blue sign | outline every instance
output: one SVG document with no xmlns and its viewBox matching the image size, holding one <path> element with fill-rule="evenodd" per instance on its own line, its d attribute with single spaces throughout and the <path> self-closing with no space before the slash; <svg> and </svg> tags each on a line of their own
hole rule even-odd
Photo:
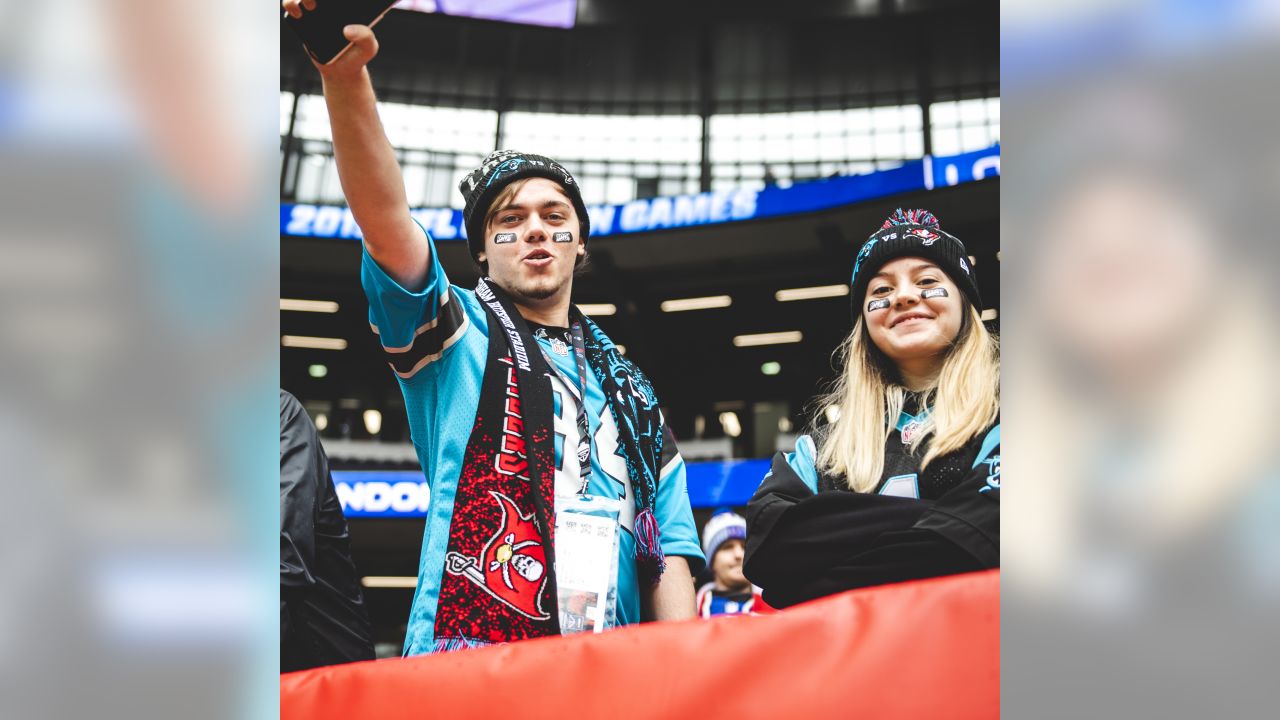
<svg viewBox="0 0 1280 720">
<path fill-rule="evenodd" d="M 430 489 L 421 472 L 411 471 L 332 471 L 336 493 L 346 517 L 425 517 L 430 501 Z"/>
<path fill-rule="evenodd" d="M 425 517 L 430 503 L 430 488 L 420 471 L 332 471 L 335 489 L 346 517 L 385 517 L 408 518 Z M 766 458 L 717 462 L 694 462 L 686 464 L 688 494 L 692 508 L 711 508 L 746 505 L 770 468 L 771 461 Z"/>
<path fill-rule="evenodd" d="M 771 468 L 771 459 L 750 459 L 719 462 L 695 462 L 686 464 L 687 482 L 690 503 L 693 508 L 716 508 L 724 506 L 745 506 Z"/>
<path fill-rule="evenodd" d="M 786 188 L 770 186 L 760 190 L 738 189 L 638 200 L 623 204 L 588 207 L 592 237 L 607 236 L 784 216 L 824 210 L 888 196 L 975 181 L 1000 175 L 1000 145 L 986 149 L 952 156 L 923 158 L 906 162 L 899 167 L 863 175 L 845 176 L 794 184 Z M 352 239 L 363 237 L 349 209 L 339 206 L 299 204 L 281 204 L 281 233 L 289 236 Z M 467 237 L 461 211 L 449 208 L 422 208 L 410 213 L 437 241 L 459 241 Z"/>
</svg>

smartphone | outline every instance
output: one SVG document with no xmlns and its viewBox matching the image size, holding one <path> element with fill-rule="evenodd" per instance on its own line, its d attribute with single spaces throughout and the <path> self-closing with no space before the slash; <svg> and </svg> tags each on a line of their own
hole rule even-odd
<svg viewBox="0 0 1280 720">
<path fill-rule="evenodd" d="M 353 24 L 374 25 L 400 0 L 317 0 L 315 10 L 303 10 L 303 17 L 296 19 L 283 12 L 283 19 L 300 38 L 307 52 L 317 63 L 328 64 L 340 57 L 351 45 L 343 34 L 343 27 Z"/>
</svg>

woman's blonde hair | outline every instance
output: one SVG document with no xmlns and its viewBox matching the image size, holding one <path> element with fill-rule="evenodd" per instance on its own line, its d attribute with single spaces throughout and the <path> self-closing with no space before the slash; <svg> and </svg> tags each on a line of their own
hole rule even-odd
<svg viewBox="0 0 1280 720">
<path fill-rule="evenodd" d="M 891 361 L 875 347 L 860 315 L 851 333 L 835 352 L 843 371 L 818 401 L 816 418 L 829 417 L 829 408 L 836 407 L 838 416 L 826 431 L 815 462 L 819 472 L 844 478 L 848 488 L 856 492 L 871 492 L 878 484 L 884 468 L 886 439 L 894 429 L 908 391 L 897 379 L 897 370 Z M 975 307 L 965 302 L 965 321 L 943 362 L 937 385 L 921 395 L 921 406 L 931 408 L 908 446 L 914 455 L 926 437 L 933 437 L 920 465 L 922 470 L 934 459 L 959 449 L 994 422 L 999 414 L 999 351 L 997 339 L 986 330 Z"/>
</svg>

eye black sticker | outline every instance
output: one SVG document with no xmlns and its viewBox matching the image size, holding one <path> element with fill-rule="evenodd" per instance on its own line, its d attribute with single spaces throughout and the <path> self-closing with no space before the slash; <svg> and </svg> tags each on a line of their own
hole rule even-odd
<svg viewBox="0 0 1280 720">
<path fill-rule="evenodd" d="M 574 241 L 572 232 L 557 232 L 553 234 L 553 241 L 559 243 L 569 243 Z"/>
<path fill-rule="evenodd" d="M 925 299 L 937 297 L 949 297 L 948 291 L 944 288 L 932 288 L 924 290 L 921 294 L 921 298 Z"/>
<path fill-rule="evenodd" d="M 515 242 L 516 238 L 516 233 L 497 233 L 494 238 L 494 244 L 506 244 Z"/>
<path fill-rule="evenodd" d="M 877 299 L 870 301 L 867 305 L 867 312 L 870 312 L 888 308 L 890 305 L 890 300 L 883 298 L 881 299 Z"/>
</svg>

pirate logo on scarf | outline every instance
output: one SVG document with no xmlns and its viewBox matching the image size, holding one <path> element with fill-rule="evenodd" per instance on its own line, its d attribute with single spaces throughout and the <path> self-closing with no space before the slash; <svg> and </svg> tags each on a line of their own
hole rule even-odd
<svg viewBox="0 0 1280 720">
<path fill-rule="evenodd" d="M 500 601 L 525 617 L 541 621 L 550 620 L 550 615 L 542 608 L 542 594 L 548 580 L 547 561 L 534 513 L 522 514 L 511 499 L 502 493 L 490 491 L 491 495 L 502 511 L 502 524 L 485 546 L 479 558 L 469 557 L 456 552 L 448 553 L 445 566 L 450 574 L 463 576 Z"/>
</svg>

